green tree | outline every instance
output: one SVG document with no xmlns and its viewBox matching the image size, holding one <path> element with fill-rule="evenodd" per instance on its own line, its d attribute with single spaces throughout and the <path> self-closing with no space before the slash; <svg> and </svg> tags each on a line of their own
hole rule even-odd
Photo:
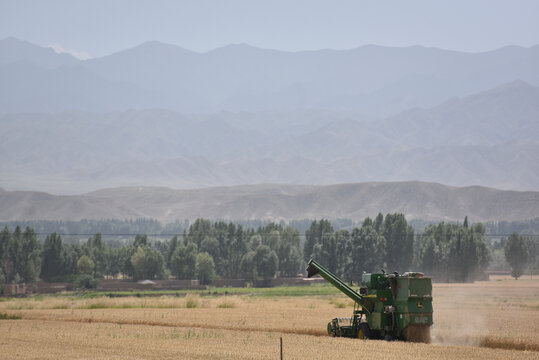
<svg viewBox="0 0 539 360">
<path fill-rule="evenodd" d="M 270 249 L 276 251 L 281 240 L 280 232 L 277 230 L 272 230 L 270 233 L 262 238 L 262 243 L 263 245 L 267 245 Z"/>
<path fill-rule="evenodd" d="M 525 241 L 523 237 L 516 233 L 510 235 L 505 244 L 504 253 L 505 253 L 505 257 L 512 269 L 511 273 L 514 278 L 517 279 L 523 274 L 528 258 L 528 249 Z"/>
<path fill-rule="evenodd" d="M 171 272 L 176 276 L 181 279 L 193 279 L 195 276 L 195 271 L 197 251 L 197 245 L 190 241 L 187 245 L 178 246 L 175 252 L 172 257 L 171 264 Z"/>
<path fill-rule="evenodd" d="M 488 266 L 490 259 L 490 254 L 484 236 L 484 226 L 477 224 L 472 227 L 467 228 L 462 225 L 441 223 L 437 225 L 430 225 L 426 227 L 420 240 L 419 263 L 423 271 L 434 277 L 439 281 L 455 281 L 459 282 L 472 281 L 478 277 Z"/>
<path fill-rule="evenodd" d="M 528 261 L 529 267 L 531 271 L 536 272 L 538 268 L 538 260 L 537 256 L 538 244 L 538 239 L 536 238 L 530 237 L 526 239 L 526 241 L 528 252 Z"/>
<path fill-rule="evenodd" d="M 63 254 L 62 253 L 64 271 L 64 275 L 73 275 L 77 274 L 77 263 L 80 258 L 83 254 L 82 247 L 78 244 L 72 244 L 66 243 L 68 244 L 62 244 Z"/>
<path fill-rule="evenodd" d="M 474 235 L 474 241 L 476 248 L 476 252 L 478 259 L 476 273 L 484 273 L 487 269 L 491 260 L 491 254 L 489 249 L 487 245 L 487 241 L 485 239 L 485 234 L 486 230 L 485 226 L 481 223 L 476 223 L 472 228 L 472 232 Z"/>
<path fill-rule="evenodd" d="M 78 261 L 77 264 L 77 270 L 78 274 L 85 275 L 91 275 L 93 276 L 94 267 L 94 262 L 86 255 L 82 255 Z"/>
<path fill-rule="evenodd" d="M 27 226 L 21 237 L 21 246 L 19 247 L 18 272 L 25 283 L 37 283 L 41 269 L 41 248 L 34 230 L 28 227 Z"/>
<path fill-rule="evenodd" d="M 174 236 L 173 236 L 169 243 L 166 260 L 167 267 L 171 268 L 171 260 L 174 253 L 178 245 L 178 236 L 176 235 Z"/>
<path fill-rule="evenodd" d="M 220 249 L 219 242 L 215 237 L 207 236 L 202 240 L 199 250 L 201 252 L 206 252 L 211 255 L 212 259 L 219 259 L 220 255 Z"/>
<path fill-rule="evenodd" d="M 1 268 L 4 261 L 4 254 L 6 253 L 9 246 L 9 242 L 11 235 L 7 226 L 0 232 L 0 268 Z"/>
<path fill-rule="evenodd" d="M 7 283 L 11 283 L 16 273 L 15 266 L 12 256 L 12 251 L 11 249 L 13 240 L 12 239 L 12 235 L 7 226 L 0 232 L 0 268 L 2 269 L 4 276 L 4 281 Z"/>
<path fill-rule="evenodd" d="M 312 222 L 310 227 L 305 233 L 306 241 L 305 239 L 303 256 L 305 261 L 308 262 L 310 258 L 314 257 L 314 248 L 316 244 L 321 244 L 324 237 L 328 237 L 333 234 L 334 230 L 329 220 L 321 219 L 318 223 L 316 220 Z M 317 261 L 323 261 L 323 259 L 317 257 Z"/>
<path fill-rule="evenodd" d="M 139 280 L 147 278 L 146 275 L 147 265 L 148 267 L 146 253 L 141 245 L 140 245 L 132 256 L 130 260 L 133 267 L 135 280 Z"/>
<path fill-rule="evenodd" d="M 338 265 L 336 253 L 337 246 L 336 245 L 336 238 L 334 233 L 324 233 L 321 238 L 319 242 L 314 245 L 313 250 L 313 258 L 316 259 L 332 273 L 336 273 L 337 271 Z"/>
<path fill-rule="evenodd" d="M 196 244 L 197 248 L 200 248 L 201 244 L 205 237 L 212 235 L 212 225 L 210 221 L 205 219 L 200 218 L 195 220 L 195 221 L 189 228 L 189 232 L 187 240 Z"/>
<path fill-rule="evenodd" d="M 421 240 L 419 259 L 419 263 L 420 267 L 428 274 L 435 277 L 435 271 L 440 264 L 440 253 L 435 238 L 431 236 L 427 236 L 425 230 L 425 234 L 420 238 Z"/>
<path fill-rule="evenodd" d="M 210 254 L 206 252 L 202 252 L 197 255 L 196 260 L 196 267 L 195 265 L 196 276 L 200 283 L 201 284 L 210 284 L 213 279 L 215 275 L 215 266 L 214 261 Z"/>
<path fill-rule="evenodd" d="M 0 295 L 3 295 L 4 291 L 5 278 L 4 275 L 2 268 L 0 266 Z"/>
<path fill-rule="evenodd" d="M 374 227 L 364 222 L 361 229 L 354 228 L 351 234 L 350 249 L 350 264 L 347 268 L 346 274 L 347 274 L 346 278 L 358 282 L 360 281 L 363 271 L 371 272 L 380 270 L 384 263 L 385 251 L 385 238 L 378 233 L 374 228 Z"/>
<path fill-rule="evenodd" d="M 135 249 L 138 249 L 138 247 L 145 246 L 149 245 L 148 244 L 148 239 L 146 234 L 137 234 L 135 237 L 135 239 L 133 245 Z"/>
<path fill-rule="evenodd" d="M 131 261 L 131 256 L 135 253 L 136 249 L 132 246 L 122 245 L 115 250 L 115 254 L 112 260 L 116 259 L 120 265 L 120 272 L 125 276 L 133 276 L 133 267 Z"/>
<path fill-rule="evenodd" d="M 149 246 L 139 246 L 133 255 L 132 255 L 130 260 L 132 264 L 134 272 L 134 280 L 150 279 L 161 278 L 163 271 L 164 259 L 161 253 L 157 250 Z"/>
<path fill-rule="evenodd" d="M 412 227 L 408 225 L 404 215 L 395 213 L 396 214 L 386 214 L 382 228 L 382 234 L 386 241 L 386 253 L 385 262 L 388 270 L 393 271 L 393 270 L 401 272 L 408 270 L 413 260 L 413 246 L 414 232 Z"/>
<path fill-rule="evenodd" d="M 287 226 L 279 237 L 279 241 L 276 252 L 278 257 L 279 270 L 280 276 L 289 277 L 296 276 L 300 268 L 302 262 L 302 258 L 300 250 L 300 239 L 299 232 Z"/>
<path fill-rule="evenodd" d="M 240 265 L 240 275 L 246 280 L 250 281 L 254 280 L 258 277 L 256 264 L 255 263 L 255 251 L 247 251 L 243 256 Z"/>
<path fill-rule="evenodd" d="M 162 279 L 164 272 L 164 258 L 160 251 L 153 247 L 149 246 L 145 248 L 147 258 L 147 266 L 146 275 L 148 279 Z"/>
<path fill-rule="evenodd" d="M 65 253 L 63 246 L 61 237 L 54 232 L 46 237 L 43 246 L 41 266 L 41 279 L 47 280 L 64 275 L 68 275 L 65 270 L 65 261 L 64 257 Z"/>
<path fill-rule="evenodd" d="M 334 233 L 335 243 L 335 249 L 336 265 L 335 273 L 341 278 L 345 277 L 349 264 L 352 260 L 349 253 L 351 245 L 350 233 L 346 230 L 339 230 Z"/>
<path fill-rule="evenodd" d="M 16 283 L 25 282 L 21 275 L 24 265 L 24 253 L 22 249 L 22 232 L 20 226 L 16 226 L 16 227 L 12 234 L 8 249 L 8 256 L 10 259 L 10 270 L 8 281 L 11 283 Z"/>
<path fill-rule="evenodd" d="M 252 235 L 250 238 L 249 250 L 255 251 L 257 247 L 261 245 L 262 243 L 262 238 L 260 234 L 254 234 L 256 235 Z"/>
<path fill-rule="evenodd" d="M 381 233 L 384 220 L 384 217 L 382 213 L 379 213 L 375 219 L 373 223 L 373 228 L 374 228 L 376 232 Z"/>
<path fill-rule="evenodd" d="M 104 242 L 103 242 L 101 233 L 96 233 L 95 235 L 91 236 L 83 246 L 83 250 L 86 255 L 92 260 L 95 266 L 94 269 L 94 276 L 99 277 L 103 277 L 107 271 L 106 266 L 107 266 L 106 257 L 106 247 Z"/>
<path fill-rule="evenodd" d="M 243 256 L 247 250 L 247 245 L 246 236 L 243 230 L 242 226 L 238 225 L 236 228 L 232 222 L 229 226 L 229 237 L 227 253 L 228 255 L 227 263 L 230 277 L 235 278 L 239 277 L 241 261 Z"/>
<path fill-rule="evenodd" d="M 257 270 L 257 275 L 265 279 L 270 279 L 274 277 L 277 270 L 278 262 L 277 254 L 266 245 L 261 245 L 255 250 L 254 260 Z"/>
<path fill-rule="evenodd" d="M 123 266 L 125 260 L 120 257 L 120 248 L 122 247 L 116 248 L 112 247 L 110 243 L 106 249 L 105 254 L 106 270 L 106 274 L 112 276 L 116 276 L 122 272 Z"/>
</svg>

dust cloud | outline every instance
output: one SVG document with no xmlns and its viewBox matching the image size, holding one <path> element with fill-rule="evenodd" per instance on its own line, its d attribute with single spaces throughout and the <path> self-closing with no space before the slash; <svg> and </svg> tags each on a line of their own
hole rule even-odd
<svg viewBox="0 0 539 360">
<path fill-rule="evenodd" d="M 481 346 L 481 339 L 488 334 L 488 323 L 487 314 L 479 311 L 481 306 L 477 299 L 470 298 L 471 289 L 474 284 L 465 284 L 463 288 L 458 287 L 444 288 L 434 290 L 433 306 L 434 310 L 434 324 L 431 330 L 431 342 L 446 345 L 456 345 L 477 346 Z"/>
</svg>

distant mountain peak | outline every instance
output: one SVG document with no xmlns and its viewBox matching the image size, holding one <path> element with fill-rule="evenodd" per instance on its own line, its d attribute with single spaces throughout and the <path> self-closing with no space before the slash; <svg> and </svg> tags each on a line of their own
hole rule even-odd
<svg viewBox="0 0 539 360">
<path fill-rule="evenodd" d="M 519 79 L 504 83 L 503 83 L 495 87 L 462 97 L 460 96 L 455 96 L 430 109 L 443 108 L 449 106 L 454 106 L 455 104 L 459 104 L 463 102 L 475 101 L 477 99 L 501 95 L 512 95 L 512 97 L 518 96 L 524 93 L 533 96 L 539 96 L 539 88 L 524 81 Z M 411 109 L 403 112 L 406 113 L 416 111 L 424 111 L 424 109 Z"/>
<path fill-rule="evenodd" d="M 151 40 L 142 43 L 135 47 L 159 47 L 164 46 L 169 47 L 179 47 L 179 46 L 172 44 L 156 40 Z"/>
<path fill-rule="evenodd" d="M 538 97 L 539 95 L 539 88 L 529 83 L 519 79 L 505 83 L 501 84 L 491 89 L 486 90 L 473 95 L 472 96 L 480 97 L 483 96 L 496 96 L 507 95 L 512 94 L 511 97 L 520 97 L 523 93 L 531 96 Z"/>
<path fill-rule="evenodd" d="M 21 43 L 26 41 L 24 41 L 19 39 L 11 36 L 5 38 L 0 40 L 0 43 L 13 42 L 21 42 Z"/>
<path fill-rule="evenodd" d="M 257 48 L 247 43 L 232 43 L 225 46 L 216 49 L 214 50 L 225 49 L 236 49 L 255 48 Z"/>
<path fill-rule="evenodd" d="M 536 87 L 525 81 L 518 79 L 511 81 L 500 85 L 491 90 L 492 91 L 510 89 L 517 89 L 521 88 L 526 89 L 539 89 L 539 88 Z"/>
<path fill-rule="evenodd" d="M 57 53 L 54 49 L 33 44 L 27 41 L 12 37 L 7 37 L 7 38 L 0 40 L 0 66 L 17 62 L 31 62 L 41 67 L 48 68 L 55 68 L 66 65 L 68 66 L 73 65 L 79 62 L 79 60 L 71 55 L 66 53 Z"/>
<path fill-rule="evenodd" d="M 217 48 L 208 52 L 208 54 L 225 53 L 232 53 L 252 51 L 277 51 L 279 50 L 274 50 L 261 48 L 253 46 L 247 43 L 233 43 L 222 47 Z"/>
<path fill-rule="evenodd" d="M 40 46 L 29 42 L 25 40 L 24 40 L 11 36 L 5 38 L 0 40 L 0 44 L 8 44 L 13 45 L 18 44 L 28 46 L 36 47 L 40 47 Z"/>
<path fill-rule="evenodd" d="M 183 48 L 177 45 L 159 41 L 154 40 L 150 41 L 147 41 L 141 44 L 106 56 L 101 58 L 93 59 L 97 61 L 101 61 L 104 59 L 110 59 L 120 57 L 120 58 L 124 57 L 131 58 L 142 55 L 147 57 L 164 58 L 185 55 L 196 55 L 197 53 L 185 48 Z"/>
<path fill-rule="evenodd" d="M 152 41 L 148 41 L 141 44 L 131 49 L 142 49 L 149 50 L 147 49 L 157 50 L 166 49 L 170 50 L 181 51 L 190 53 L 194 53 L 194 52 L 190 50 L 177 45 L 160 41 L 154 40 Z"/>
</svg>

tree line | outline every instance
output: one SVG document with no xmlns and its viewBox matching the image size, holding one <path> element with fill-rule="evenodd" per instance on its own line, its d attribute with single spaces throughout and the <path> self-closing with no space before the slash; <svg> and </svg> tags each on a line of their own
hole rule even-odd
<svg viewBox="0 0 539 360">
<path fill-rule="evenodd" d="M 150 241 L 147 235 L 137 234 L 132 243 L 119 245 L 105 242 L 100 232 L 90 236 L 84 243 L 66 243 L 59 234 L 52 232 L 40 243 L 33 228 L 28 226 L 23 230 L 19 225 L 11 232 L 7 226 L 0 232 L 0 283 L 34 283 L 40 278 L 46 281 L 78 281 L 82 287 L 93 287 L 99 278 L 122 275 L 135 280 L 168 278 L 172 276 L 179 279 L 197 279 L 206 285 L 216 278 L 241 278 L 247 281 L 295 276 L 303 271 L 308 260 L 314 258 L 346 281 L 359 281 L 363 272 L 376 272 L 383 268 L 390 272 L 416 270 L 422 271 L 440 281 L 472 281 L 481 277 L 490 262 L 490 252 L 485 239 L 485 228 L 480 222 L 469 227 L 467 217 L 463 224 L 449 224 L 443 223 L 428 225 L 421 235 L 416 235 L 402 213 L 388 214 L 384 216 L 380 213 L 374 219 L 366 218 L 357 228 L 335 230 L 333 223 L 326 219 L 311 221 L 303 241 L 298 230 L 280 223 L 269 223 L 253 228 L 246 228 L 237 223 L 199 219 L 183 229 L 182 233 L 165 240 Z M 535 260 L 535 248 L 531 249 L 533 242 L 525 241 L 519 234 L 513 234 L 504 242 L 506 258 L 518 278 L 529 259 Z"/>
<path fill-rule="evenodd" d="M 35 231 L 28 226 L 23 232 L 18 225 L 12 233 L 6 226 L 0 233 L 0 277 L 4 283 L 35 283 L 39 277 L 46 281 L 70 281 L 77 280 L 89 285 L 96 284 L 91 279 L 122 275 L 136 280 L 167 278 L 171 275 L 179 279 L 198 279 L 205 284 L 217 276 L 225 278 L 243 278 L 247 280 L 268 279 L 278 276 L 296 276 L 301 269 L 302 263 L 299 231 L 273 223 L 253 229 L 247 229 L 233 223 L 213 222 L 203 219 L 198 219 L 179 235 L 174 236 L 169 240 L 150 241 L 147 235 L 142 234 L 136 235 L 133 243 L 114 247 L 104 241 L 100 233 L 93 235 L 83 244 L 65 243 L 57 233 L 52 233 L 45 238 L 42 245 L 37 239 Z"/>
<path fill-rule="evenodd" d="M 125 220 L 119 219 L 84 219 L 76 221 L 62 220 L 38 220 L 18 221 L 0 222 L 0 228 L 6 227 L 12 231 L 18 226 L 21 228 L 31 227 L 37 234 L 49 234 L 53 232 L 67 234 L 77 234 L 64 239 L 64 242 L 78 242 L 82 235 L 79 234 L 93 234 L 100 233 L 110 235 L 116 235 L 121 238 L 128 234 L 151 234 L 155 235 L 182 234 L 184 230 L 189 229 L 190 221 L 186 219 L 173 221 L 168 223 L 163 223 L 155 219 L 142 218 Z M 277 223 L 283 227 L 289 226 L 303 235 L 313 221 L 312 219 L 298 219 L 300 220 L 281 221 Z M 273 222 L 268 220 L 256 219 L 233 220 L 234 225 L 240 225 L 244 228 L 252 228 L 256 229 L 268 225 Z M 349 219 L 335 219 L 331 222 L 336 229 L 346 228 L 350 228 L 359 224 Z"/>
</svg>

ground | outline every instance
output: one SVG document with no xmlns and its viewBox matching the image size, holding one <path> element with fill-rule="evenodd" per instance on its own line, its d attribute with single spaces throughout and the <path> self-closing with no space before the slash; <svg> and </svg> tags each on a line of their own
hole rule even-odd
<svg viewBox="0 0 539 360">
<path fill-rule="evenodd" d="M 472 284 L 434 284 L 434 311 L 433 344 L 426 344 L 333 338 L 326 335 L 326 324 L 332 317 L 351 316 L 353 302 L 328 288 L 291 291 L 282 290 L 253 291 L 253 294 L 208 296 L 193 294 L 182 296 L 137 297 L 133 296 L 116 298 L 67 295 L 18 299 L 4 299 L 0 304 L 0 314 L 21 319 L 0 320 L 0 358 L 83 359 L 87 358 L 158 359 L 168 358 L 195 359 L 274 359 L 279 357 L 279 341 L 283 339 L 284 357 L 288 359 L 359 358 L 358 354 L 368 354 L 370 359 L 416 359 L 420 357 L 443 359 L 469 358 L 480 359 L 539 359 L 539 281 L 528 277 L 516 281 L 508 278 L 500 278 Z"/>
</svg>

